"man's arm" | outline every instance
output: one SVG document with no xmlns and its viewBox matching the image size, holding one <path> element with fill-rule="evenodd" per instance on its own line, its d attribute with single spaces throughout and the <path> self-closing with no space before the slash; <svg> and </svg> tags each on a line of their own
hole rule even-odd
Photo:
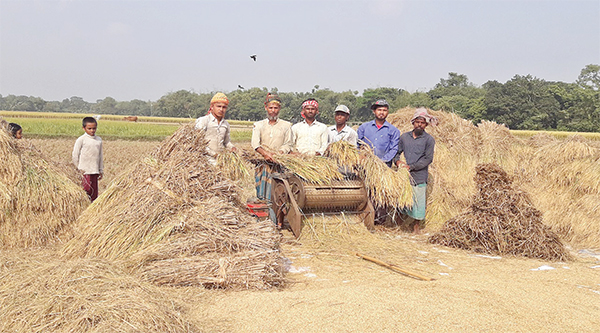
<svg viewBox="0 0 600 333">
<path fill-rule="evenodd" d="M 388 150 L 382 159 L 385 163 L 392 161 L 392 160 L 396 155 L 398 151 L 399 140 L 400 134 L 399 130 L 397 128 L 393 127 L 391 132 L 389 136 L 389 146 L 388 144 L 389 149 Z"/>
<path fill-rule="evenodd" d="M 363 124 L 361 125 L 360 125 L 357 131 L 358 147 L 360 147 L 362 141 L 364 141 L 364 134 L 365 130 L 364 128 L 364 124 Z"/>
<path fill-rule="evenodd" d="M 254 123 L 252 131 L 251 144 L 252 149 L 257 150 L 260 146 L 261 142 L 260 141 L 260 132 L 261 128 L 259 123 L 257 122 L 255 123 Z"/>
<path fill-rule="evenodd" d="M 398 149 L 397 153 L 393 159 L 392 162 L 398 166 L 400 166 L 400 161 L 401 155 L 403 152 L 403 142 L 401 137 L 400 137 L 398 145 Z"/>
<path fill-rule="evenodd" d="M 236 149 L 232 142 L 231 144 L 230 135 L 230 127 L 228 123 L 227 122 L 226 129 L 224 136 L 224 147 L 230 150 L 236 150 Z"/>
<path fill-rule="evenodd" d="M 100 144 L 99 159 L 99 175 L 98 179 L 102 179 L 103 175 L 103 170 L 104 166 L 103 161 L 103 143 L 101 140 Z"/>
<path fill-rule="evenodd" d="M 351 128 L 350 129 L 348 137 L 348 142 L 350 143 L 356 147 L 357 145 L 358 139 L 358 135 L 356 131 Z"/>
<path fill-rule="evenodd" d="M 430 164 L 432 163 L 434 155 L 434 151 L 435 141 L 431 138 L 430 137 L 426 144 L 424 155 L 411 165 L 409 165 L 410 169 L 408 170 L 413 171 L 417 171 L 425 168 Z"/>
</svg>

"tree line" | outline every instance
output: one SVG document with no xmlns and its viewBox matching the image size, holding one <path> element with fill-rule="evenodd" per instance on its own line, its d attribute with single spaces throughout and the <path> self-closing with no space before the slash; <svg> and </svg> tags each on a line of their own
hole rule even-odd
<svg viewBox="0 0 600 333">
<path fill-rule="evenodd" d="M 470 82 L 466 75 L 451 72 L 429 91 L 411 93 L 402 89 L 383 87 L 364 90 L 361 95 L 358 91 L 335 92 L 317 85 L 309 92 L 280 92 L 276 89 L 258 88 L 240 89 L 226 93 L 231 101 L 226 118 L 255 121 L 265 118 L 263 103 L 268 92 L 277 93 L 282 100 L 281 118 L 295 122 L 300 120 L 300 105 L 306 98 L 315 98 L 319 101 L 320 121 L 330 124 L 334 123 L 332 110 L 339 104 L 346 104 L 351 110 L 351 122 L 359 123 L 370 120 L 372 116 L 369 106 L 375 100 L 383 98 L 389 102 L 391 110 L 410 106 L 417 107 L 421 106 L 455 113 L 478 124 L 481 120 L 490 120 L 506 124 L 510 129 L 600 132 L 600 65 L 590 64 L 582 69 L 576 82 L 570 83 L 548 81 L 528 75 L 516 75 L 505 83 L 490 80 L 479 87 Z M 182 90 L 166 94 L 154 102 L 135 99 L 131 101 L 117 101 L 110 96 L 92 103 L 75 96 L 61 101 L 45 101 L 38 97 L 9 95 L 0 97 L 0 110 L 59 112 L 196 118 L 206 114 L 213 93 L 198 93 Z"/>
</svg>

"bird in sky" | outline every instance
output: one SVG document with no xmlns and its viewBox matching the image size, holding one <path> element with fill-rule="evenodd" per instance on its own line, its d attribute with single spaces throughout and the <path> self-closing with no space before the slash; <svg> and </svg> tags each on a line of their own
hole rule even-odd
<svg viewBox="0 0 600 333">
<path fill-rule="evenodd" d="M 238 88 L 242 90 L 246 89 L 243 87 L 244 86 L 238 85 Z"/>
<path fill-rule="evenodd" d="M 257 59 L 257 55 L 255 54 L 253 55 L 251 55 L 250 58 L 252 58 L 255 62 Z"/>
</svg>

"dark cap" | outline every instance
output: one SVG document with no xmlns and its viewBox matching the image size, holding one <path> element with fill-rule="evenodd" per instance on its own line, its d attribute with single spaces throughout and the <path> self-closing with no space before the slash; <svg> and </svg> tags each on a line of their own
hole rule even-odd
<svg viewBox="0 0 600 333">
<path fill-rule="evenodd" d="M 376 101 L 371 105 L 371 109 L 374 109 L 380 107 L 388 107 L 389 109 L 389 105 L 388 102 L 384 99 L 380 99 Z"/>
</svg>

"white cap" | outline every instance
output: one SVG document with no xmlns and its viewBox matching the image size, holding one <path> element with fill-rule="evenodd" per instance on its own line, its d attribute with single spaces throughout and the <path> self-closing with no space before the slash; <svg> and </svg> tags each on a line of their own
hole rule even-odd
<svg viewBox="0 0 600 333">
<path fill-rule="evenodd" d="M 350 111 L 348 107 L 344 105 L 338 105 L 335 110 L 334 113 L 339 111 L 342 112 L 347 113 L 349 116 L 350 112 Z"/>
</svg>

